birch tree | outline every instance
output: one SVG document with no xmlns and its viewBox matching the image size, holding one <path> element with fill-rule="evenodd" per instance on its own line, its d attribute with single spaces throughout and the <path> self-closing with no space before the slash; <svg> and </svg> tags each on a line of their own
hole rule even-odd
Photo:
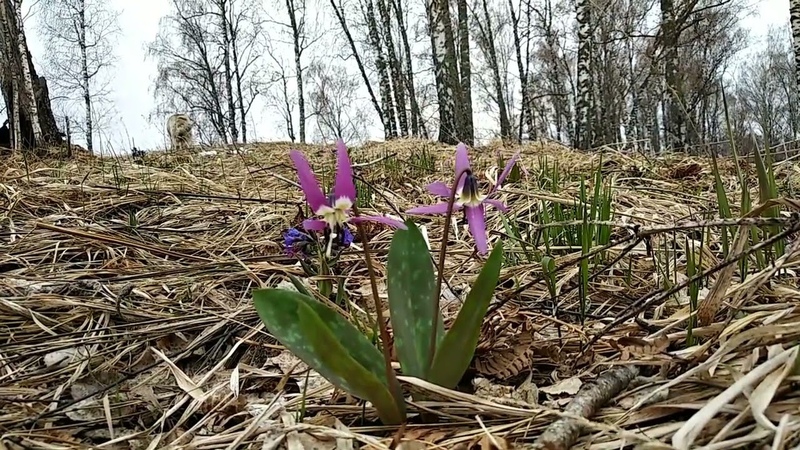
<svg viewBox="0 0 800 450">
<path fill-rule="evenodd" d="M 478 31 L 476 40 L 490 72 L 492 91 L 489 95 L 496 102 L 500 129 L 500 136 L 503 141 L 510 141 L 513 136 L 512 126 L 507 103 L 506 85 L 501 75 L 504 65 L 502 65 L 498 54 L 495 37 L 501 35 L 499 28 L 494 26 L 488 5 L 487 0 L 480 0 L 480 12 L 474 12 L 474 24 Z"/>
<path fill-rule="evenodd" d="M 0 25 L 3 29 L 0 33 L 0 53 L 2 53 L 2 76 L 0 81 L 10 123 L 13 147 L 17 149 L 30 149 L 45 144 L 61 145 L 62 141 L 50 104 L 49 92 L 45 78 L 37 76 L 27 44 L 21 12 L 21 2 L 10 0 L 2 0 L 0 7 Z"/>
<path fill-rule="evenodd" d="M 384 41 L 381 36 L 375 16 L 374 8 L 372 0 L 362 0 L 362 13 L 368 29 L 368 34 L 379 79 L 379 88 L 381 100 L 382 112 L 382 117 L 385 139 L 389 140 L 398 136 L 395 102 L 394 103 L 392 84 L 389 69 L 384 52 Z"/>
<path fill-rule="evenodd" d="M 522 15 L 522 0 L 519 0 L 517 8 L 515 8 L 513 0 L 508 0 L 508 8 L 511 20 L 510 24 L 512 29 L 519 82 L 520 82 L 520 92 L 521 96 L 518 132 L 518 137 L 521 141 L 524 132 L 527 131 L 529 139 L 535 139 L 537 134 L 534 123 L 534 115 L 529 100 L 530 87 L 529 84 L 529 71 L 531 57 L 530 52 L 530 29 L 531 7 L 530 2 L 525 2 L 525 15 L 526 21 L 524 45 L 524 53 L 523 50 L 523 40 L 521 27 Z"/>
<path fill-rule="evenodd" d="M 66 111 L 73 111 L 75 107 L 83 112 L 83 123 L 77 123 L 77 129 L 84 134 L 88 151 L 93 151 L 94 132 L 99 115 L 97 104 L 102 103 L 109 104 L 110 87 L 109 70 L 113 68 L 116 58 L 114 50 L 116 39 L 121 32 L 118 23 L 119 12 L 111 8 L 105 0 L 43 0 L 39 5 L 41 18 L 40 27 L 43 35 L 48 42 L 45 55 L 48 66 L 47 72 L 55 94 L 66 99 Z"/>
<path fill-rule="evenodd" d="M 348 56 L 346 53 L 343 57 L 345 59 L 353 58 L 358 69 L 361 78 L 368 92 L 371 103 L 380 121 L 384 128 L 384 136 L 387 136 L 387 125 L 385 122 L 384 111 L 374 91 L 372 83 L 367 72 L 367 66 L 354 38 L 346 17 L 345 6 L 342 2 L 335 0 L 330 0 L 330 4 L 332 8 L 346 40 L 350 51 Z"/>
<path fill-rule="evenodd" d="M 406 99 L 406 89 L 402 73 L 401 64 L 396 52 L 394 39 L 392 31 L 393 27 L 386 0 L 375 0 L 378 11 L 381 19 L 383 44 L 385 45 L 389 73 L 391 78 L 392 90 L 394 101 L 393 103 L 398 125 L 398 136 L 407 137 L 409 132 Z"/>
<path fill-rule="evenodd" d="M 791 26 L 793 47 L 795 72 L 795 80 L 800 90 L 800 0 L 789 0 L 790 12 L 790 22 Z"/>
<path fill-rule="evenodd" d="M 438 141 L 446 144 L 455 145 L 464 137 L 463 126 L 464 121 L 463 116 L 465 112 L 462 103 L 463 96 L 461 92 L 462 87 L 458 69 L 458 61 L 455 46 L 455 40 L 448 0 L 430 0 L 427 4 L 428 23 L 432 46 L 432 54 L 439 111 L 439 126 Z"/>
<path fill-rule="evenodd" d="M 303 56 L 306 51 L 318 38 L 313 35 L 308 19 L 308 15 L 309 9 L 307 4 L 308 0 L 284 0 L 286 13 L 288 18 L 288 32 L 294 59 L 294 70 L 296 89 L 296 99 L 298 107 L 298 132 L 300 143 L 306 143 L 306 109 L 304 77 L 304 65 Z"/>
<path fill-rule="evenodd" d="M 155 95 L 158 102 L 156 112 L 163 117 L 174 112 L 190 112 L 194 117 L 201 140 L 206 143 L 221 142 L 225 144 L 247 139 L 247 120 L 254 102 L 269 85 L 269 80 L 265 79 L 261 56 L 261 24 L 257 2 L 250 0 L 172 0 L 172 12 L 163 18 L 156 39 L 148 45 L 148 56 L 156 60 L 158 65 L 158 75 L 155 85 Z"/>
<path fill-rule="evenodd" d="M 403 0 L 389 0 L 394 16 L 397 25 L 402 46 L 403 62 L 401 66 L 403 70 L 403 80 L 407 90 L 411 111 L 411 133 L 415 136 L 419 136 L 427 139 L 428 135 L 417 96 L 417 90 L 415 86 L 414 69 L 411 50 L 408 35 Z"/>
<path fill-rule="evenodd" d="M 577 88 L 575 134 L 578 148 L 588 150 L 593 146 L 592 125 L 592 95 L 593 91 L 591 67 L 592 53 L 592 5 L 591 0 L 577 0 L 578 43 L 577 70 Z"/>
<path fill-rule="evenodd" d="M 315 118 L 319 140 L 323 142 L 331 142 L 339 138 L 347 142 L 356 142 L 363 141 L 367 136 L 367 106 L 357 94 L 360 84 L 357 78 L 351 76 L 344 66 L 318 62 L 308 68 L 310 116 Z"/>
<path fill-rule="evenodd" d="M 460 105 L 456 118 L 460 118 L 459 129 L 460 140 L 469 145 L 473 145 L 475 136 L 473 117 L 472 94 L 472 76 L 470 48 L 470 36 L 468 22 L 468 15 L 467 0 L 456 0 L 457 4 L 458 18 L 458 36 L 459 52 L 458 56 L 459 64 L 459 87 L 458 91 L 460 95 L 459 101 Z"/>
</svg>

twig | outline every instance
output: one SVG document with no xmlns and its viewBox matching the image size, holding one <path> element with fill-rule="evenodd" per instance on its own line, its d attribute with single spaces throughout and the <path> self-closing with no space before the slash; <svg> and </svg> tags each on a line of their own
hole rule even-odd
<svg viewBox="0 0 800 450">
<path fill-rule="evenodd" d="M 370 166 L 378 163 L 382 161 L 396 156 L 397 154 L 396 152 L 391 154 L 380 157 L 372 161 L 361 163 L 356 164 L 352 164 L 353 169 L 354 168 L 358 168 Z"/>
<path fill-rule="evenodd" d="M 625 389 L 638 374 L 638 368 L 634 366 L 618 366 L 604 372 L 593 383 L 584 385 L 563 412 L 573 416 L 579 416 L 587 419 L 593 416 L 612 398 Z M 567 450 L 571 448 L 580 436 L 581 431 L 585 428 L 575 419 L 562 417 L 547 428 L 539 437 L 534 445 L 534 448 L 551 450 Z"/>
</svg>

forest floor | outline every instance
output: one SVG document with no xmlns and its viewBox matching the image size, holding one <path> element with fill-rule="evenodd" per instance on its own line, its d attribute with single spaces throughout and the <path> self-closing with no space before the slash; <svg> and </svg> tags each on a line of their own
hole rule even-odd
<svg viewBox="0 0 800 450">
<path fill-rule="evenodd" d="M 624 448 L 788 449 L 800 445 L 800 378 L 794 370 L 800 336 L 800 241 L 790 234 L 782 242 L 786 252 L 771 259 L 768 249 L 755 249 L 745 259 L 689 285 L 690 275 L 717 267 L 728 254 L 752 250 L 753 241 L 732 242 L 740 232 L 764 238 L 797 225 L 800 170 L 791 160 L 774 165 L 783 225 L 758 228 L 750 222 L 719 224 L 719 205 L 711 159 L 675 155 L 656 158 L 613 152 L 587 154 L 552 144 L 476 148 L 469 153 L 480 181 L 503 170 L 496 156 L 507 159 L 520 150 L 522 170 L 500 191 L 509 213 L 490 212 L 486 220 L 491 242 L 505 240 L 505 257 L 500 281 L 463 389 L 449 390 L 403 378 L 403 383 L 427 394 L 428 400 L 409 403 L 410 420 L 403 430 L 379 424 L 373 409 L 333 388 L 268 335 L 253 306 L 252 289 L 287 284 L 288 273 L 305 279 L 303 268 L 283 252 L 283 232 L 299 223 L 305 203 L 287 150 L 300 148 L 326 183 L 335 164 L 332 147 L 279 143 L 192 153 L 149 153 L 143 159 L 79 157 L 67 160 L 6 157 L 0 166 L 0 449 L 120 448 L 125 449 L 388 448 L 397 434 L 406 448 L 534 448 L 545 429 L 604 371 L 636 367 L 630 378 L 585 421 L 573 448 L 608 450 Z M 391 214 L 434 201 L 424 185 L 437 179 L 452 184 L 454 147 L 424 141 L 402 140 L 350 149 L 366 213 Z M 482 265 L 460 214 L 448 242 L 443 310 L 448 327 Z M 343 253 L 336 269 L 354 309 L 371 310 L 366 267 L 357 244 Z M 582 174 L 586 179 L 586 202 L 592 202 L 598 165 L 611 198 L 609 222 L 578 224 Z M 719 158 L 720 181 L 727 191 L 734 219 L 740 216 L 740 178 L 731 158 Z M 379 276 L 384 276 L 390 229 L 374 227 L 368 232 Z M 425 226 L 434 252 L 440 247 L 443 217 L 414 218 Z M 597 230 L 587 248 L 607 247 L 581 268 L 581 230 Z M 741 163 L 754 206 L 759 204 L 758 178 L 753 164 Z M 543 277 L 542 256 L 553 257 L 557 271 Z M 705 308 L 711 320 L 692 322 L 696 308 Z M 616 324 L 613 320 L 639 311 L 635 318 Z"/>
</svg>

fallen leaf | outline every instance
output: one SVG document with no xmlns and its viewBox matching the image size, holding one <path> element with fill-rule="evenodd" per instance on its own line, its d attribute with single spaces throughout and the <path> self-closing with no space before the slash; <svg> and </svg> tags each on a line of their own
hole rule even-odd
<svg viewBox="0 0 800 450">
<path fill-rule="evenodd" d="M 583 383 L 578 377 L 572 377 L 560 381 L 553 385 L 541 388 L 539 388 L 540 391 L 551 395 L 560 395 L 564 394 L 571 395 L 575 395 L 580 389 Z"/>
</svg>

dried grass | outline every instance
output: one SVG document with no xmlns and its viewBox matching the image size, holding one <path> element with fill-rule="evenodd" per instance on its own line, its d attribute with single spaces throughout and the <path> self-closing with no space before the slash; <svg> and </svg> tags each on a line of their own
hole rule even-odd
<svg viewBox="0 0 800 450">
<path fill-rule="evenodd" d="M 68 161 L 26 160 L 14 155 L 0 163 L 0 197 L 4 206 L 0 222 L 0 337 L 0 448 L 182 448 L 187 449 L 284 448 L 387 448 L 396 430 L 376 425 L 374 413 L 311 374 L 266 333 L 251 305 L 251 289 L 277 283 L 303 271 L 281 253 L 281 232 L 295 223 L 302 201 L 287 154 L 290 144 L 263 144 L 232 152 L 220 148 L 214 156 L 150 153 L 143 162 L 85 157 Z M 497 297 L 508 301 L 488 318 L 473 370 L 481 377 L 470 392 L 449 391 L 412 378 L 400 377 L 406 388 L 426 391 L 432 400 L 409 406 L 411 411 L 428 411 L 441 419 L 437 424 L 413 420 L 403 431 L 403 439 L 427 442 L 428 448 L 477 448 L 528 447 L 555 420 L 580 385 L 614 364 L 635 364 L 644 375 L 590 419 L 582 419 L 584 433 L 574 448 L 598 449 L 636 448 L 795 448 L 800 442 L 800 395 L 792 385 L 800 379 L 791 371 L 800 337 L 800 293 L 796 276 L 777 275 L 770 267 L 723 287 L 723 307 L 713 323 L 692 330 L 698 343 L 686 344 L 689 310 L 684 290 L 597 338 L 597 333 L 664 282 L 644 244 L 639 244 L 617 266 L 631 267 L 632 287 L 627 287 L 618 270 L 606 270 L 591 281 L 589 318 L 581 326 L 577 309 L 577 249 L 554 249 L 562 298 L 557 320 L 550 311 L 548 289 L 542 284 L 516 289 L 542 273 L 537 261 L 504 267 Z M 708 160 L 678 156 L 648 160 L 636 155 L 605 153 L 602 158 L 613 181 L 616 221 L 667 229 L 651 238 L 682 247 L 687 230 L 669 231 L 672 225 L 717 207 Z M 351 149 L 357 171 L 375 190 L 375 205 L 383 214 L 431 200 L 423 185 L 436 178 L 450 182 L 452 148 L 426 142 L 406 140 Z M 573 182 L 557 197 L 534 184 L 541 155 L 558 162 L 563 173 L 590 173 L 601 158 L 547 143 L 520 147 L 529 178 L 508 186 L 503 196 L 518 223 L 530 223 L 542 200 L 574 204 L 579 186 Z M 449 253 L 445 280 L 458 297 L 480 268 L 462 228 Z M 356 250 L 343 256 L 349 294 L 362 308 L 369 309 L 365 266 Z M 370 244 L 377 254 L 378 274 L 383 276 L 390 232 L 375 228 Z M 319 167 L 333 168 L 332 147 L 300 146 Z M 797 189 L 800 171 L 789 163 L 777 166 L 778 178 Z M 436 156 L 433 168 L 423 177 L 412 156 L 424 150 Z M 434 252 L 439 246 L 443 218 L 425 219 Z M 736 171 L 729 161 L 721 161 L 728 192 L 737 193 Z M 717 244 L 704 249 L 703 270 L 723 260 Z M 494 164 L 495 145 L 472 159 L 482 170 Z M 796 246 L 779 266 L 793 274 L 800 264 Z M 494 213 L 487 224 L 494 240 L 502 238 L 500 218 Z M 625 244 L 608 249 L 609 260 L 622 252 Z M 449 317 L 458 309 L 456 301 L 446 308 Z M 505 148 L 506 159 L 517 149 Z M 591 336 L 597 341 L 583 351 Z"/>
</svg>

